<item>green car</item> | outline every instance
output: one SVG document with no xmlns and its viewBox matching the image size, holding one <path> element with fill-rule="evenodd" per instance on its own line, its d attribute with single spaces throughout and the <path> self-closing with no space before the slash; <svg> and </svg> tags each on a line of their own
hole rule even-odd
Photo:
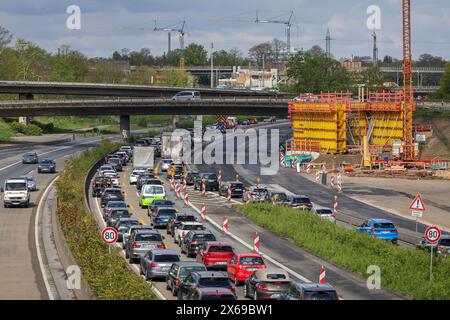
<svg viewBox="0 0 450 320">
<path fill-rule="evenodd" d="M 154 200 L 161 199 L 165 199 L 166 196 L 164 186 L 160 185 L 144 185 L 141 190 L 139 201 L 139 206 L 142 208 L 147 207 L 152 204 Z"/>
</svg>

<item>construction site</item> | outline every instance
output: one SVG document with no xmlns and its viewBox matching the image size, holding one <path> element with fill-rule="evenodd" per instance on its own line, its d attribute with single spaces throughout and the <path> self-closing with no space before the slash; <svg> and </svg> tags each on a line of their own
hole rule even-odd
<svg viewBox="0 0 450 320">
<path fill-rule="evenodd" d="M 409 0 L 403 0 L 403 91 L 393 92 L 382 89 L 377 92 L 371 92 L 363 86 L 358 87 L 358 94 L 353 96 L 351 92 L 311 94 L 305 92 L 289 102 L 289 118 L 294 136 L 286 142 L 286 162 L 289 167 L 294 161 L 302 163 L 312 158 L 312 163 L 333 170 L 340 166 L 350 175 L 422 177 L 438 178 L 437 170 L 447 170 L 449 159 L 435 158 L 426 158 L 422 156 L 423 142 L 433 136 L 432 125 L 427 123 L 413 123 L 413 115 L 416 109 L 414 98 L 412 74 L 411 30 L 411 12 Z"/>
</svg>

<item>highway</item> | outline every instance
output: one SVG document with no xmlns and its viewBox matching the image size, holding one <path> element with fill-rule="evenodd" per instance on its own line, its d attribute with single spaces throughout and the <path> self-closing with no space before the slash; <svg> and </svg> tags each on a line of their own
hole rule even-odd
<svg viewBox="0 0 450 320">
<path fill-rule="evenodd" d="M 182 200 L 176 199 L 175 194 L 171 190 L 165 173 L 158 174 L 164 182 L 168 198 L 176 202 L 177 206 L 181 212 L 195 213 L 199 216 L 201 203 L 206 205 L 208 218 L 205 226 L 215 234 L 218 240 L 228 242 L 235 248 L 236 252 L 243 253 L 251 252 L 253 235 L 255 231 L 259 232 L 262 245 L 262 254 L 268 267 L 280 267 L 288 271 L 294 280 L 305 282 L 317 282 L 319 270 L 322 265 L 327 269 L 327 281 L 334 286 L 342 298 L 346 300 L 401 299 L 403 298 L 387 290 L 368 290 L 364 279 L 342 269 L 293 244 L 290 240 L 281 238 L 261 228 L 232 209 L 232 204 L 242 203 L 240 199 L 234 199 L 229 203 L 225 198 L 220 196 L 215 192 L 207 192 L 206 196 L 201 196 L 200 191 L 194 191 L 192 187 L 188 187 L 189 201 L 189 208 L 184 208 Z M 128 177 L 131 170 L 131 165 L 127 165 L 119 175 L 122 188 L 125 192 L 125 200 L 129 204 L 134 217 L 139 219 L 148 225 L 150 221 L 146 214 L 146 209 L 140 209 L 138 205 L 138 196 L 135 186 L 129 186 Z M 167 235 L 165 229 L 160 229 L 161 233 L 165 238 L 165 244 L 168 249 L 174 249 L 181 253 L 182 260 L 195 260 L 182 254 L 170 235 Z M 93 213 L 101 227 L 105 226 L 101 214 L 99 199 L 90 197 Z M 154 280 L 154 284 L 160 294 L 166 299 L 175 299 L 167 289 L 164 280 Z M 224 215 L 228 216 L 230 234 L 224 235 L 220 229 Z M 239 299 L 243 299 L 243 286 L 238 286 L 237 291 Z M 139 275 L 139 265 L 134 263 L 131 267 L 135 273 Z M 208 171 L 212 171 L 212 167 L 206 167 Z M 125 255 L 122 251 L 121 256 L 125 259 Z"/>
<path fill-rule="evenodd" d="M 46 253 L 45 250 L 50 243 L 46 232 L 42 232 L 42 228 L 48 228 L 48 223 L 44 224 L 42 219 L 47 219 L 43 214 L 47 209 L 44 204 L 48 197 L 48 191 L 44 200 L 43 197 L 44 193 L 57 174 L 37 174 L 37 165 L 21 163 L 21 155 L 30 150 L 35 150 L 41 158 L 49 158 L 56 161 L 57 171 L 62 170 L 65 158 L 88 148 L 99 144 L 101 137 L 81 139 L 52 146 L 9 150 L 2 150 L 0 158 L 0 178 L 1 184 L 7 178 L 29 174 L 35 177 L 38 183 L 38 191 L 32 192 L 31 197 L 31 204 L 29 208 L 0 208 L 0 240 L 2 244 L 0 248 L 0 289 L 0 299 L 29 299 L 33 300 L 48 299 L 59 297 L 56 288 L 61 288 L 64 275 L 63 270 L 56 270 L 54 259 L 58 259 L 55 252 Z M 51 274 L 59 274 L 60 279 L 52 279 Z M 71 295 L 66 292 L 60 294 L 67 299 Z M 36 217 L 38 210 L 40 214 L 40 220 L 36 221 Z M 47 266 L 52 265 L 52 270 Z M 50 258 L 46 259 L 48 253 Z"/>
</svg>

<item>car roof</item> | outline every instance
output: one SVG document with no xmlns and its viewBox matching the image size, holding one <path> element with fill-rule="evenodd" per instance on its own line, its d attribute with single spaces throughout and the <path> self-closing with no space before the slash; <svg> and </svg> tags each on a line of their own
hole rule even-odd
<svg viewBox="0 0 450 320">
<path fill-rule="evenodd" d="M 392 221 L 385 219 L 369 219 L 368 221 L 375 223 L 392 223 Z"/>
<path fill-rule="evenodd" d="M 200 277 L 198 278 L 204 278 L 208 277 L 209 278 L 213 277 L 222 278 L 224 277 L 228 278 L 227 274 L 225 272 L 221 271 L 195 271 L 190 274 Z"/>
<path fill-rule="evenodd" d="M 305 195 L 294 195 L 296 194 L 290 196 L 293 198 L 305 198 L 309 199 L 309 197 Z"/>
<path fill-rule="evenodd" d="M 312 283 L 298 283 L 298 282 L 294 284 L 298 287 L 301 287 L 303 290 L 308 291 L 336 291 L 336 289 L 330 285 L 326 284 Z"/>
<path fill-rule="evenodd" d="M 181 267 L 200 266 L 203 266 L 204 268 L 204 264 L 198 262 L 192 261 L 179 261 L 172 264 L 177 265 Z"/>
<path fill-rule="evenodd" d="M 202 294 L 208 295 L 215 294 L 234 295 L 231 289 L 223 287 L 203 287 L 201 288 L 197 288 L 198 291 Z"/>
<path fill-rule="evenodd" d="M 128 221 L 134 221 L 139 222 L 139 220 L 135 218 L 119 218 L 118 220 L 119 222 Z"/>
<path fill-rule="evenodd" d="M 177 251 L 172 249 L 153 249 L 151 250 L 154 255 L 169 254 L 177 255 L 177 256 L 179 255 Z"/>
<path fill-rule="evenodd" d="M 314 210 L 329 210 L 334 211 L 332 209 L 328 207 L 316 206 L 315 206 Z"/>
<path fill-rule="evenodd" d="M 208 242 L 208 246 L 228 246 L 232 247 L 231 246 L 229 243 L 220 241 L 215 241 L 211 242 Z"/>
<path fill-rule="evenodd" d="M 176 217 L 181 216 L 195 216 L 195 214 L 191 213 L 186 213 L 178 212 L 176 215 Z M 169 208 L 171 208 L 170 206 Z"/>
<path fill-rule="evenodd" d="M 236 254 L 236 256 L 240 257 L 238 258 L 245 257 L 261 257 L 262 259 L 261 255 L 254 253 L 242 253 L 240 254 Z"/>
<path fill-rule="evenodd" d="M 202 230 L 191 230 L 189 231 L 195 234 L 213 234 L 210 230 L 206 229 Z"/>
<path fill-rule="evenodd" d="M 160 234 L 160 232 L 159 231 L 154 229 L 149 229 L 143 228 L 141 229 L 136 229 L 136 233 L 145 233 Z"/>
<path fill-rule="evenodd" d="M 197 222 L 190 221 L 186 222 L 181 222 L 181 224 L 188 225 L 202 225 L 202 224 L 201 222 Z"/>
<path fill-rule="evenodd" d="M 269 274 L 283 274 L 285 277 L 285 281 L 290 280 L 290 278 L 289 273 L 284 270 L 280 268 L 265 268 L 261 269 L 258 269 L 255 273 L 258 279 L 260 279 L 264 281 L 277 281 L 273 279 L 270 279 L 266 276 Z"/>
<path fill-rule="evenodd" d="M 119 188 L 105 188 L 105 192 L 110 191 L 117 191 L 117 190 L 121 191 L 121 189 Z"/>
</svg>

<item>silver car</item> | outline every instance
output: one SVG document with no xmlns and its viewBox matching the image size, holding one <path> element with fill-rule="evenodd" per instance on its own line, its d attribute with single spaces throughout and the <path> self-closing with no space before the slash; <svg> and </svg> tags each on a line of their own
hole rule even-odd
<svg viewBox="0 0 450 320">
<path fill-rule="evenodd" d="M 332 209 L 323 207 L 316 207 L 312 209 L 311 212 L 319 216 L 319 217 L 329 221 L 333 223 L 336 223 L 336 215 L 333 211 Z"/>
<path fill-rule="evenodd" d="M 36 191 L 37 189 L 37 183 L 34 177 L 32 176 L 21 176 L 20 178 L 26 179 L 27 181 L 27 186 L 30 191 Z"/>
<path fill-rule="evenodd" d="M 122 245 L 123 249 L 126 249 L 127 244 L 128 240 L 135 229 L 136 230 L 153 230 L 155 229 L 151 226 L 143 225 L 132 225 L 128 227 L 128 228 L 123 234 Z"/>
<path fill-rule="evenodd" d="M 122 242 L 124 233 L 127 232 L 130 226 L 137 226 L 141 225 L 141 224 L 138 219 L 132 218 L 119 218 L 113 226 L 118 232 L 118 242 Z"/>
<path fill-rule="evenodd" d="M 199 91 L 181 91 L 172 97 L 172 101 L 182 102 L 191 101 L 197 101 L 201 100 L 201 96 Z"/>
<path fill-rule="evenodd" d="M 126 258 L 128 259 L 131 264 L 140 259 L 151 249 L 165 249 L 164 238 L 157 230 L 137 230 L 129 237 L 125 251 Z"/>
<path fill-rule="evenodd" d="M 164 172 L 166 172 L 169 168 L 173 162 L 173 160 L 171 159 L 162 159 L 161 167 L 161 171 Z"/>
<path fill-rule="evenodd" d="M 145 276 L 145 279 L 148 280 L 155 278 L 163 278 L 165 279 L 173 263 L 180 261 L 180 257 L 178 253 L 174 250 L 168 249 L 152 249 L 145 254 L 141 259 L 140 264 L 140 273 Z"/>
</svg>

